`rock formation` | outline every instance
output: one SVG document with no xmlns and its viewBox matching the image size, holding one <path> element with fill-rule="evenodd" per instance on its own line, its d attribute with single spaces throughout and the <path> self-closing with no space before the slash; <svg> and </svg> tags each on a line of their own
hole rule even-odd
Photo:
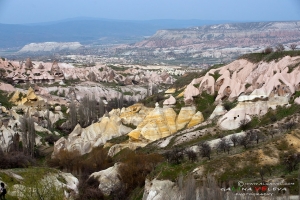
<svg viewBox="0 0 300 200">
<path fill-rule="evenodd" d="M 175 183 L 169 180 L 160 180 L 154 179 L 150 181 L 151 180 L 146 179 L 145 183 L 145 187 L 143 196 L 143 200 L 153 200 L 172 199 L 180 199 L 179 190 Z"/>
<path fill-rule="evenodd" d="M 17 90 L 13 95 L 10 100 L 13 103 L 17 105 L 34 106 L 42 106 L 46 103 L 44 99 L 36 95 L 33 89 L 30 87 L 27 92 L 27 94 L 24 94 Z"/>
<path fill-rule="evenodd" d="M 180 112 L 178 116 L 172 108 L 168 107 L 161 108 L 157 105 L 156 108 L 149 113 L 142 122 L 138 125 L 136 129 L 132 131 L 128 134 L 130 138 L 134 141 L 139 140 L 154 141 L 158 139 L 166 137 L 184 128 L 187 124 L 191 122 L 190 126 L 195 125 L 201 123 L 204 119 L 200 117 L 201 113 L 199 112 L 194 118 L 192 122 L 191 120 L 196 112 L 196 107 L 183 107 Z"/>
<path fill-rule="evenodd" d="M 112 191 L 113 192 L 120 187 L 121 183 L 120 176 L 118 171 L 119 169 L 120 163 L 116 163 L 115 165 L 99 172 L 95 172 L 90 175 L 90 177 L 92 177 L 96 178 L 99 182 L 99 188 L 103 194 L 108 195 L 110 195 Z"/>
<path fill-rule="evenodd" d="M 250 94 L 252 98 L 270 97 L 275 95 L 284 96 L 293 94 L 298 88 L 300 81 L 300 73 L 299 66 L 289 72 L 289 66 L 297 64 L 299 57 L 292 57 L 286 56 L 277 62 L 273 61 L 268 63 L 266 62 L 262 62 L 255 64 L 243 59 L 237 60 L 223 67 L 216 69 L 212 69 L 204 76 L 198 79 L 196 79 L 192 82 L 199 84 L 199 93 L 205 91 L 210 94 L 217 92 L 216 102 L 224 98 L 235 99 L 243 93 Z M 213 74 L 217 73 L 220 75 L 217 80 L 214 80 Z M 191 98 L 187 89 L 185 93 L 185 98 Z"/>
<path fill-rule="evenodd" d="M 176 100 L 171 94 L 170 97 L 163 102 L 164 105 L 172 105 L 176 104 Z"/>
<path fill-rule="evenodd" d="M 60 150 L 64 149 L 70 151 L 76 151 L 76 150 L 80 152 L 80 154 L 84 154 L 90 152 L 94 146 L 95 147 L 105 144 L 107 140 L 126 134 L 132 130 L 131 128 L 125 126 L 121 123 L 121 119 L 118 115 L 110 114 L 110 116 L 103 116 L 100 121 L 89 126 L 85 128 L 83 128 L 78 124 L 74 129 L 69 135 L 67 139 L 63 137 L 58 140 L 55 144 L 54 151 L 52 156 L 56 157 L 55 156 Z"/>
</svg>

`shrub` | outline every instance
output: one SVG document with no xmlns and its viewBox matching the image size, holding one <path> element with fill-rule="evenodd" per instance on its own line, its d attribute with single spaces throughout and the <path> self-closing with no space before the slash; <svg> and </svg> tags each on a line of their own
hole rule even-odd
<svg viewBox="0 0 300 200">
<path fill-rule="evenodd" d="M 45 142 L 48 142 L 50 146 L 51 145 L 55 145 L 54 144 L 60 137 L 56 135 L 49 135 L 44 138 Z"/>
<path fill-rule="evenodd" d="M 238 143 L 243 146 L 244 146 L 245 149 L 250 145 L 252 140 L 251 139 L 250 134 L 246 134 L 245 136 L 239 136 L 238 139 Z"/>
<path fill-rule="evenodd" d="M 276 51 L 279 52 L 281 52 L 285 50 L 285 48 L 283 44 L 278 44 L 276 47 Z"/>
<path fill-rule="evenodd" d="M 3 150 L 0 150 L 0 167 L 1 169 L 18 168 L 26 168 L 35 164 L 35 160 L 29 156 L 24 154 L 23 152 L 16 152 L 18 151 L 8 153 L 6 154 L 1 151 Z"/>
<path fill-rule="evenodd" d="M 204 142 L 199 144 L 200 150 L 200 155 L 203 157 L 207 157 L 210 161 L 211 156 L 211 152 L 212 150 L 210 146 L 207 142 Z"/>
<path fill-rule="evenodd" d="M 265 54 L 269 54 L 273 52 L 274 51 L 272 47 L 266 47 L 263 52 Z"/>
<path fill-rule="evenodd" d="M 291 44 L 290 47 L 293 52 L 297 47 L 297 44 Z"/>
<path fill-rule="evenodd" d="M 8 97 L 8 93 L 1 90 L 0 91 L 0 101 L 1 105 L 9 109 L 11 108 L 13 104 L 10 102 L 9 101 L 10 98 Z"/>
<path fill-rule="evenodd" d="M 246 119 L 244 119 L 240 121 L 239 125 L 242 130 L 245 130 L 249 128 L 250 126 L 250 120 Z"/>
<path fill-rule="evenodd" d="M 41 174 L 33 172 L 27 177 L 29 177 L 28 179 L 22 182 L 22 186 L 26 186 L 24 187 L 18 187 L 16 192 L 16 196 L 20 199 L 25 200 L 42 200 L 40 199 L 47 200 L 54 200 L 52 199 L 59 200 L 64 200 L 65 198 L 63 186 L 57 186 L 51 179 L 47 178 L 42 179 L 38 176 Z"/>
<path fill-rule="evenodd" d="M 182 149 L 176 148 L 173 149 L 173 150 L 166 153 L 165 156 L 167 158 L 168 162 L 174 163 L 176 164 L 180 164 L 184 158 L 184 154 Z"/>
<path fill-rule="evenodd" d="M 227 101 L 223 102 L 223 104 L 224 108 L 228 111 L 235 107 L 237 103 L 238 102 L 234 102 Z"/>
<path fill-rule="evenodd" d="M 291 172 L 297 169 L 297 165 L 299 164 L 300 160 L 300 153 L 296 153 L 296 152 L 289 151 L 289 152 L 283 155 L 282 160 L 283 165 L 284 165 L 289 172 Z"/>
<path fill-rule="evenodd" d="M 187 155 L 189 160 L 193 162 L 195 162 L 197 159 L 197 154 L 192 150 L 189 150 L 185 151 L 186 154 Z"/>
<path fill-rule="evenodd" d="M 79 193 L 77 197 L 76 196 L 76 200 L 84 200 L 82 199 L 91 200 L 104 199 L 104 195 L 103 194 L 98 187 L 99 186 L 99 182 L 96 178 L 92 177 L 91 177 L 87 179 L 82 178 L 79 182 L 78 189 Z"/>
<path fill-rule="evenodd" d="M 230 138 L 230 141 L 233 143 L 234 147 L 235 147 L 238 142 L 239 138 L 237 135 L 233 134 Z"/>
<path fill-rule="evenodd" d="M 102 148 L 103 147 L 98 147 L 96 148 L 95 148 L 89 153 L 85 155 L 79 155 L 81 154 L 77 151 L 72 151 L 70 152 L 66 150 L 62 150 L 57 154 L 55 158 L 47 160 L 47 162 L 48 166 L 52 167 L 56 167 L 60 169 L 61 170 L 65 170 L 69 172 L 71 172 L 75 174 L 88 174 L 88 175 L 96 171 L 100 171 L 109 167 L 112 166 L 112 160 L 111 158 L 107 156 L 107 150 Z"/>
<path fill-rule="evenodd" d="M 230 145 L 228 141 L 229 140 L 227 140 L 223 138 L 221 140 L 220 138 L 220 142 L 219 140 L 217 147 L 217 150 L 220 151 L 226 152 L 226 150 L 229 154 L 230 149 Z"/>
<path fill-rule="evenodd" d="M 131 154 L 127 154 L 126 158 L 123 158 L 123 164 L 120 166 L 119 171 L 120 176 L 126 196 L 127 195 L 134 189 L 139 186 L 140 187 L 144 186 L 146 176 L 154 169 L 157 164 L 163 160 L 162 156 L 158 154 L 135 154 L 133 151 Z"/>
</svg>

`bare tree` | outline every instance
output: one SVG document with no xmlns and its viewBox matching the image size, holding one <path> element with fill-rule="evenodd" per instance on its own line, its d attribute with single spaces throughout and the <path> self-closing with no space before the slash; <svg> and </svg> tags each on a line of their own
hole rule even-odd
<svg viewBox="0 0 300 200">
<path fill-rule="evenodd" d="M 220 139 L 219 143 L 217 144 L 217 148 L 218 152 L 219 150 L 225 152 L 227 151 L 229 155 L 230 146 L 229 143 L 226 139 L 222 138 L 223 139 Z"/>
<path fill-rule="evenodd" d="M 245 150 L 251 142 L 250 137 L 250 136 L 251 135 L 247 134 L 244 136 L 239 136 L 238 140 L 240 145 L 244 146 Z"/>
<path fill-rule="evenodd" d="M 239 124 L 239 125 L 242 130 L 246 130 L 249 126 L 250 120 L 245 118 L 246 119 L 242 119 Z"/>
<path fill-rule="evenodd" d="M 239 140 L 238 135 L 237 137 L 234 133 L 230 138 L 230 139 L 234 146 L 235 147 L 238 142 L 238 138 Z"/>
<path fill-rule="evenodd" d="M 263 51 L 264 54 L 269 54 L 273 52 L 274 51 L 272 47 L 266 47 Z"/>
<path fill-rule="evenodd" d="M 13 135 L 12 140 L 12 142 L 8 150 L 8 152 L 20 151 L 19 150 L 19 148 L 20 136 L 18 132 L 17 132 Z M 0 149 L 1 151 L 1 147 Z M 0 155 L 1 157 L 1 153 Z"/>
<path fill-rule="evenodd" d="M 277 46 L 275 47 L 277 52 L 281 52 L 285 50 L 285 48 L 283 44 L 277 44 L 279 45 L 275 45 Z"/>
<path fill-rule="evenodd" d="M 186 150 L 185 152 L 188 157 L 189 160 L 193 162 L 195 162 L 197 159 L 197 154 L 192 150 Z"/>
<path fill-rule="evenodd" d="M 79 106 L 78 113 L 79 118 L 79 122 L 82 127 L 86 127 L 90 125 L 95 122 L 98 118 L 98 116 L 97 101 L 96 101 L 94 96 L 93 95 L 90 99 L 88 96 L 85 96 L 82 100 Z"/>
<path fill-rule="evenodd" d="M 46 118 L 47 122 L 47 129 L 51 131 L 53 131 L 53 125 L 50 119 L 50 112 L 48 108 L 47 111 L 46 117 L 48 118 Z"/>
<path fill-rule="evenodd" d="M 78 122 L 77 117 L 77 113 L 76 106 L 74 101 L 72 101 L 69 105 L 69 118 L 70 126 L 72 127 L 69 127 L 73 130 L 75 126 L 76 126 Z"/>
<path fill-rule="evenodd" d="M 247 133 L 249 137 L 250 141 L 256 141 L 257 145 L 258 144 L 260 140 L 264 138 L 264 135 L 257 130 L 253 129 L 251 131 L 250 129 Z"/>
<path fill-rule="evenodd" d="M 99 107 L 98 110 L 99 108 L 98 114 L 99 119 L 101 117 L 105 114 L 105 106 L 103 101 L 101 97 L 99 100 Z"/>
<path fill-rule="evenodd" d="M 28 110 L 27 113 L 24 117 L 21 118 L 21 124 L 22 138 L 22 142 L 23 150 L 24 154 L 29 155 L 32 157 L 34 157 L 35 138 L 35 133 L 34 122 L 30 115 Z"/>
<path fill-rule="evenodd" d="M 121 108 L 119 109 L 123 108 L 124 104 L 124 99 L 123 94 L 122 92 L 119 96 L 119 98 L 115 98 L 114 101 L 115 99 L 116 108 Z"/>
<path fill-rule="evenodd" d="M 95 73 L 92 71 L 90 71 L 88 77 L 90 81 L 95 82 L 96 82 L 97 79 Z"/>
<path fill-rule="evenodd" d="M 200 150 L 200 155 L 203 157 L 207 157 L 210 161 L 211 155 L 211 146 L 206 142 L 201 143 L 199 144 Z"/>
<path fill-rule="evenodd" d="M 276 133 L 278 132 L 277 129 L 270 129 L 272 130 L 268 130 L 270 131 L 268 132 L 271 137 L 273 138 Z"/>
<path fill-rule="evenodd" d="M 179 148 L 176 148 L 171 151 L 166 153 L 165 156 L 166 156 L 168 161 L 176 164 L 180 164 L 181 162 L 184 158 L 183 150 Z"/>
<path fill-rule="evenodd" d="M 291 44 L 290 46 L 290 50 L 291 48 L 293 52 L 297 47 L 297 44 Z"/>
<path fill-rule="evenodd" d="M 283 128 L 287 130 L 291 130 L 296 127 L 297 123 L 293 120 L 291 120 L 289 121 L 284 124 L 283 123 Z"/>
</svg>

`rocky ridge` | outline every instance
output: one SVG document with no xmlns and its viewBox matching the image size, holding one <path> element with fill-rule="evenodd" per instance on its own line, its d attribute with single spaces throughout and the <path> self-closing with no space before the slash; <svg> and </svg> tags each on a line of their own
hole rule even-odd
<svg viewBox="0 0 300 200">
<path fill-rule="evenodd" d="M 78 42 L 46 42 L 44 43 L 32 43 L 25 45 L 20 51 L 19 49 L 19 53 L 32 52 L 48 52 L 57 51 L 55 52 L 68 50 L 70 51 L 75 50 L 83 46 Z"/>
</svg>

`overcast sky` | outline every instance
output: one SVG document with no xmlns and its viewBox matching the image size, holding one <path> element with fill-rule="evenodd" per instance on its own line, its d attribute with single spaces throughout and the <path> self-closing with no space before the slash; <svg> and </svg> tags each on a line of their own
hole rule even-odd
<svg viewBox="0 0 300 200">
<path fill-rule="evenodd" d="M 0 0 L 0 23 L 4 23 L 8 24 L 12 23 L 16 24 L 54 21 L 72 18 L 81 17 L 103 18 L 110 19 L 135 20 L 166 19 L 191 19 L 214 20 L 252 21 L 279 21 L 300 20 L 300 0 Z"/>
</svg>

